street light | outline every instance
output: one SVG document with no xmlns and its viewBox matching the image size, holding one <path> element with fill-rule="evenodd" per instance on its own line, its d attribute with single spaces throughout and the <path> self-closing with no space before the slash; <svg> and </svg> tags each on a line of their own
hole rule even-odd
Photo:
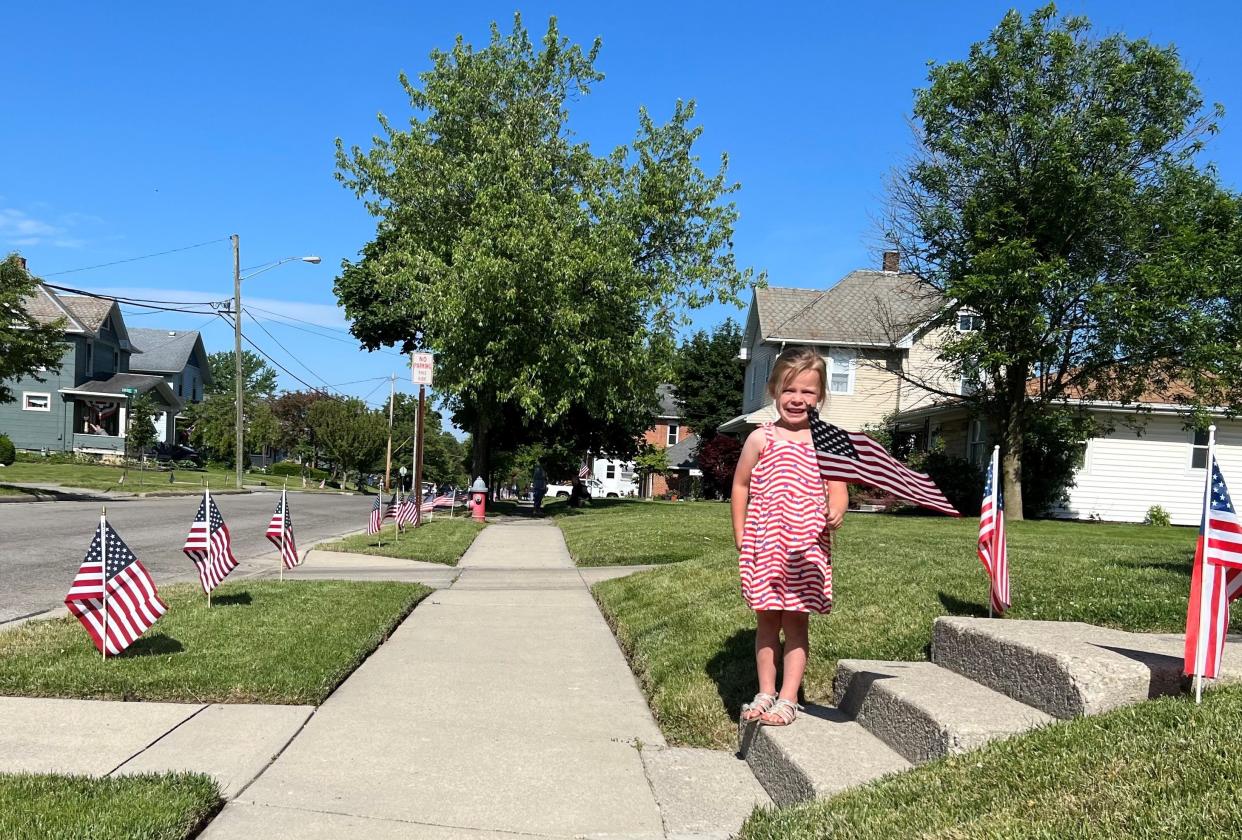
<svg viewBox="0 0 1242 840">
<path fill-rule="evenodd" d="M 235 351 L 236 434 L 235 443 L 235 469 L 237 489 L 241 489 L 243 482 L 243 469 L 244 445 L 243 432 L 244 412 L 243 408 L 244 384 L 242 367 L 241 330 L 242 315 L 241 302 L 241 285 L 239 236 L 235 234 L 231 236 L 233 250 L 235 290 L 234 301 Z M 312 264 L 319 264 L 321 260 L 320 256 L 311 255 L 298 257 L 287 257 L 247 275 L 247 279 L 291 261 L 300 261 Z"/>
</svg>

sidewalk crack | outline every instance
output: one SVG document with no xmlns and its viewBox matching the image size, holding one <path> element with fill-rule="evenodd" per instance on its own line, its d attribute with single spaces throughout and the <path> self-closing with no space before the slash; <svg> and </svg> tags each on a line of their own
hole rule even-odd
<svg viewBox="0 0 1242 840">
<path fill-rule="evenodd" d="M 145 746 L 125 759 L 119 764 L 107 773 L 104 776 L 111 776 L 117 772 L 127 764 L 149 750 L 172 733 L 206 710 L 211 704 L 202 704 L 200 707 L 180 721 L 174 726 L 165 731 Z"/>
</svg>

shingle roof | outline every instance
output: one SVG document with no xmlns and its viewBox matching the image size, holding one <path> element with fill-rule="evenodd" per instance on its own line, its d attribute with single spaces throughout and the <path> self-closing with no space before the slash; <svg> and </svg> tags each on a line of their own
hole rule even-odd
<svg viewBox="0 0 1242 840">
<path fill-rule="evenodd" d="M 86 393 L 104 396 L 117 396 L 123 393 L 122 388 L 134 388 L 141 394 L 164 384 L 163 376 L 125 373 L 115 373 L 109 379 L 97 380 L 89 380 L 73 387 L 60 389 L 65 393 Z"/>
<path fill-rule="evenodd" d="M 135 351 L 130 363 L 131 370 L 138 372 L 178 373 L 185 367 L 199 340 L 201 334 L 197 331 L 178 331 L 144 328 L 130 328 L 128 332 Z"/>
<path fill-rule="evenodd" d="M 688 470 L 697 467 L 697 462 L 693 455 L 698 443 L 698 436 L 692 433 L 683 438 L 676 444 L 669 447 L 665 451 L 666 458 L 670 469 L 679 470 Z"/>
<path fill-rule="evenodd" d="M 53 292 L 40 284 L 34 294 L 26 297 L 23 301 L 23 309 L 42 325 L 47 325 L 55 322 L 60 319 L 65 319 L 65 331 L 78 331 L 82 328 L 80 324 L 75 324 L 72 319 L 76 317 L 76 313 L 63 304 L 58 305 L 58 299 L 53 298 Z M 69 317 L 65 316 L 68 309 Z"/>
<path fill-rule="evenodd" d="M 100 328 L 115 304 L 115 300 L 85 296 L 60 294 L 56 297 L 68 308 L 76 319 L 89 331 L 93 333 L 98 332 Z"/>
<path fill-rule="evenodd" d="M 658 385 L 657 392 L 659 400 L 659 417 L 681 418 L 683 415 L 681 409 L 676 400 L 676 390 L 674 385 L 666 383 Z"/>
<path fill-rule="evenodd" d="M 762 288 L 755 291 L 760 333 L 767 340 L 808 341 L 848 344 L 892 344 L 924 322 L 943 305 L 943 298 L 915 275 L 881 271 L 855 270 L 828 289 L 822 291 L 787 288 Z"/>
</svg>

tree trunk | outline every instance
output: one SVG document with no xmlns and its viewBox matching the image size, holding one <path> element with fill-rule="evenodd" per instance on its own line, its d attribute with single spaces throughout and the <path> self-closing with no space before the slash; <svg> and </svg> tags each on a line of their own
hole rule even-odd
<svg viewBox="0 0 1242 840">
<path fill-rule="evenodd" d="M 1027 367 L 1014 364 L 1007 372 L 1005 395 L 1006 404 L 1000 443 L 1001 447 L 1003 482 L 1002 488 L 1005 514 L 1008 521 L 1020 521 L 1024 520 L 1021 478 L 1021 456 L 1024 439 L 1026 412 L 1026 391 Z"/>
<path fill-rule="evenodd" d="M 471 482 L 475 477 L 485 477 L 488 473 L 488 423 L 486 418 L 481 412 L 479 417 L 476 421 L 472 436 L 472 472 L 470 478 Z"/>
</svg>

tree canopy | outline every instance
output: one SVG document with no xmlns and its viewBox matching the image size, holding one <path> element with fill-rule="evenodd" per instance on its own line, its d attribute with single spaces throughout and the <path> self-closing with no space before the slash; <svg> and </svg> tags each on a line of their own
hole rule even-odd
<svg viewBox="0 0 1242 840">
<path fill-rule="evenodd" d="M 972 399 L 1000 436 L 1005 467 L 1005 489 L 1013 516 L 1021 514 L 1021 454 L 1031 419 L 1068 399 L 1090 398 L 1129 401 L 1180 380 L 1194 385 L 1198 402 L 1241 406 L 1237 278 L 1242 250 L 1242 202 L 1218 185 L 1215 171 L 1201 162 L 1205 139 L 1216 132 L 1221 108 L 1207 108 L 1175 49 L 1118 34 L 1097 39 L 1085 17 L 1060 18 L 1051 4 L 1024 17 L 1010 11 L 986 41 L 972 45 L 967 58 L 931 66 L 927 87 L 916 92 L 914 107 L 918 145 L 911 161 L 894 175 L 886 236 L 899 245 L 905 265 L 974 318 L 976 330 L 953 334 L 942 353 L 956 373 L 979 376 L 982 386 Z"/>
<path fill-rule="evenodd" d="M 743 402 L 743 379 L 745 368 L 737 356 L 742 342 L 742 330 L 730 317 L 709 332 L 699 331 L 680 346 L 675 356 L 673 381 L 685 421 L 704 443 L 714 436 L 718 427 L 736 415 Z"/>
<path fill-rule="evenodd" d="M 273 397 L 277 388 L 277 373 L 260 355 L 243 349 L 241 358 L 245 392 L 247 396 Z M 235 355 L 233 351 L 220 351 L 209 354 L 208 361 L 213 381 L 205 390 L 205 394 L 220 394 L 233 397 L 235 393 Z"/>
<path fill-rule="evenodd" d="M 28 375 L 42 382 L 38 374 L 44 370 L 59 370 L 66 349 L 63 328 L 63 320 L 50 324 L 42 324 L 27 312 L 23 302 L 38 291 L 38 280 L 28 273 L 17 254 L 10 254 L 0 265 L 0 339 L 0 403 L 12 402 L 15 398 L 11 387 L 14 380 Z"/>
<path fill-rule="evenodd" d="M 436 384 L 459 427 L 472 431 L 474 474 L 488 475 L 487 452 L 542 441 L 620 453 L 632 452 L 650 420 L 658 382 L 667 370 L 672 328 L 684 308 L 735 300 L 750 274 L 737 268 L 730 248 L 736 209 L 726 198 L 738 187 L 727 180 L 725 158 L 714 175 L 704 174 L 693 148 L 703 129 L 694 124 L 694 103 L 677 102 L 668 123 L 659 124 L 641 108 L 634 142 L 598 157 L 569 130 L 569 106 L 604 78 L 595 67 L 600 41 L 586 50 L 562 37 L 553 18 L 537 47 L 516 15 L 512 31 L 504 33 L 493 23 L 489 44 L 477 49 L 459 37 L 450 50 L 431 53 L 431 67 L 414 83 L 403 74 L 399 79 L 414 112 L 403 130 L 383 116 L 369 151 L 337 141 L 337 177 L 378 219 L 376 235 L 356 261 L 345 261 L 334 288 L 360 341 L 369 348 L 391 345 L 437 353 Z"/>
<path fill-rule="evenodd" d="M 309 410 L 309 421 L 318 442 L 342 474 L 342 483 L 351 471 L 360 471 L 374 468 L 383 456 L 387 439 L 387 418 L 379 412 L 369 409 L 363 401 L 358 399 L 324 399 L 314 403 Z M 359 477 L 359 488 L 364 483 Z"/>
</svg>

